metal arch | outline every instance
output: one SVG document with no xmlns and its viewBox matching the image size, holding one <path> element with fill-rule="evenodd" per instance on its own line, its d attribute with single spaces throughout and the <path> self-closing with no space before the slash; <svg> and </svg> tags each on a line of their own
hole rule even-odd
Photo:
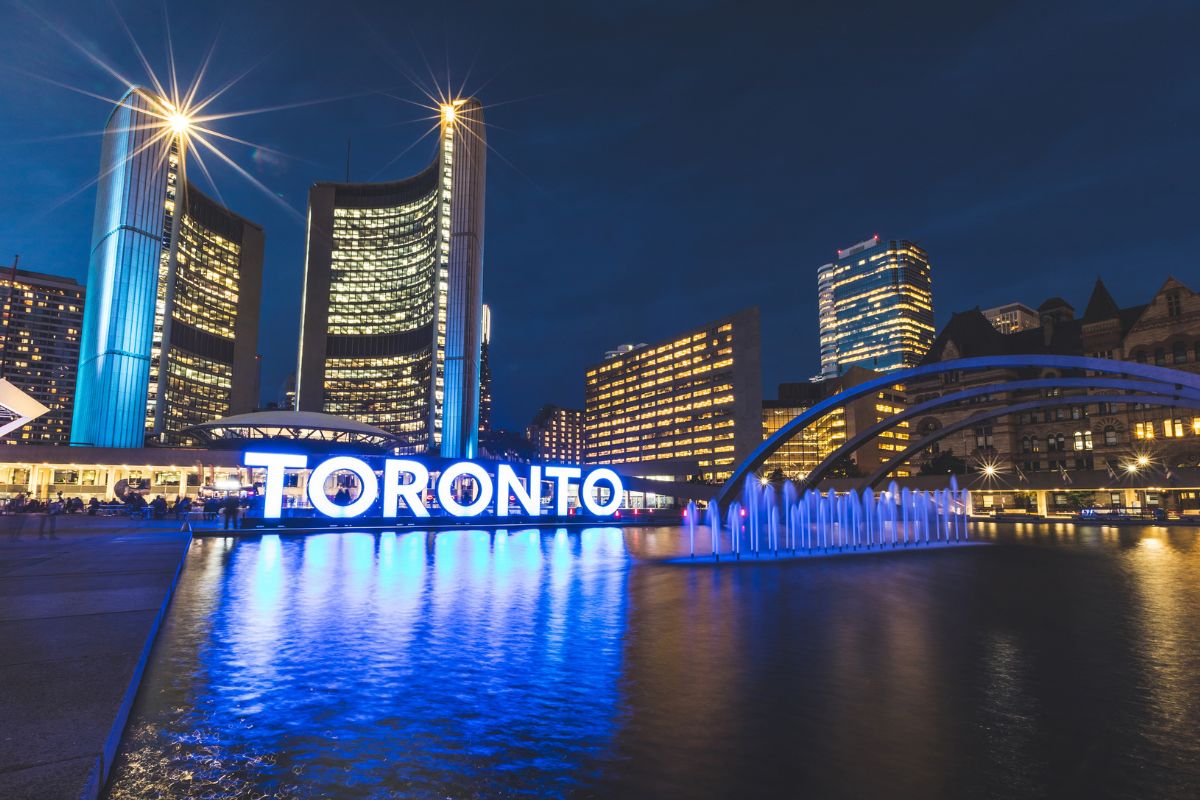
<svg viewBox="0 0 1200 800">
<path fill-rule="evenodd" d="M 1047 388 L 1099 388 L 1111 390 L 1130 390 L 1149 393 L 1135 397 L 1155 395 L 1159 396 L 1190 397 L 1200 406 L 1200 391 L 1180 390 L 1166 383 L 1148 381 L 1094 377 L 1090 378 L 1040 378 L 973 387 L 912 406 L 872 426 L 837 448 L 819 463 L 802 481 L 803 486 L 816 485 L 844 457 L 875 437 L 881 432 L 911 418 L 918 417 L 932 410 L 974 397 L 1002 392 Z M 1078 401 L 1089 403 L 1094 402 L 1089 395 L 1070 395 Z M 1136 402 L 1134 395 L 1123 402 Z M 983 419 L 978 414 L 970 419 Z M 1011 413 L 1011 407 L 1006 407 L 1006 413 Z"/>
<path fill-rule="evenodd" d="M 713 500 L 724 505 L 748 474 L 756 469 L 787 440 L 832 409 L 888 386 L 909 381 L 915 378 L 952 372 L 996 368 L 1052 368 L 1082 370 L 1144 378 L 1184 388 L 1200 390 L 1200 376 L 1168 368 L 1132 362 L 1076 356 L 1026 354 L 1015 356 L 985 356 L 937 362 L 886 374 L 853 387 L 824 400 L 807 409 L 761 443 L 733 472 Z"/>
<path fill-rule="evenodd" d="M 913 455 L 946 436 L 984 421 L 1014 413 L 1042 408 L 1078 403 L 1081 396 L 1063 396 L 1030 401 L 999 409 L 994 409 L 935 431 L 933 436 L 910 446 L 873 472 L 867 479 L 865 486 L 874 487 Z M 1088 402 L 1110 403 L 1125 403 L 1136 402 L 1148 405 L 1194 409 L 1200 407 L 1200 398 L 1185 395 L 1170 397 L 1166 396 L 1088 395 Z"/>
</svg>

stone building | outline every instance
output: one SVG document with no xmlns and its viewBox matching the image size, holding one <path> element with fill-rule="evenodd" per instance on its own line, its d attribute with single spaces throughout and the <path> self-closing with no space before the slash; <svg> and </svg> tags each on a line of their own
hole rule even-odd
<svg viewBox="0 0 1200 800">
<path fill-rule="evenodd" d="M 917 471 L 933 472 L 965 467 L 968 474 L 1006 473 L 1008 482 L 1018 487 L 1034 473 L 1057 473 L 1065 488 L 1113 483 L 1140 460 L 1163 470 L 1164 484 L 1169 486 L 1170 470 L 1200 467 L 1200 413 L 1131 403 L 1105 404 L 1088 401 L 1089 390 L 1055 390 L 1079 395 L 1079 403 L 995 418 L 941 439 L 912 460 Z M 1050 298 L 1038 308 L 1041 327 L 1005 334 L 996 330 L 978 308 L 954 314 L 932 344 L 925 363 L 971 357 L 1044 353 L 1129 360 L 1200 373 L 1200 296 L 1175 278 L 1169 278 L 1147 304 L 1120 308 L 1102 282 L 1097 279 L 1082 317 L 1063 298 Z M 1000 369 L 969 373 L 949 373 L 911 381 L 906 386 L 911 404 L 980 384 L 995 384 L 996 392 L 914 421 L 914 438 L 918 441 L 936 430 L 977 414 L 981 410 L 1036 399 L 1039 392 L 1004 391 L 1006 381 L 1041 377 L 1045 370 Z M 1176 506 L 1186 509 L 1200 505 L 1195 492 L 1184 492 L 1171 499 Z M 1153 506 L 1166 499 L 1148 490 L 1138 502 Z M 1074 481 L 1071 473 L 1091 471 L 1102 478 Z M 1113 491 L 1111 503 L 1125 503 L 1128 499 Z"/>
</svg>

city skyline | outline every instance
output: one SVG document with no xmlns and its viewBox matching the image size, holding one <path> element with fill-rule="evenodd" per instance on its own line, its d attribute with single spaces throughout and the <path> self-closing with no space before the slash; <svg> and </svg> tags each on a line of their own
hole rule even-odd
<svg viewBox="0 0 1200 800">
<path fill-rule="evenodd" d="M 621 341 L 652 341 L 749 304 L 763 306 L 764 387 L 816 372 L 816 322 L 810 270 L 828 251 L 879 230 L 919 242 L 936 262 L 937 327 L 963 308 L 1064 294 L 1100 274 L 1124 304 L 1142 293 L 1119 280 L 1131 261 L 1161 264 L 1155 273 L 1184 273 L 1195 234 L 1185 227 L 1187 183 L 1195 159 L 1184 145 L 1188 114 L 1161 81 L 1142 93 L 1146 79 L 1187 69 L 1189 54 L 1161 39 L 1183 34 L 1178 11 L 1163 3 L 1127 16 L 1077 19 L 1065 11 L 1047 11 L 1037 30 L 1020 25 L 1036 13 L 1029 4 L 995 15 L 958 8 L 923 26 L 921 53 L 902 47 L 880 33 L 850 28 L 847 18 L 813 16 L 807 55 L 786 54 L 789 66 L 802 67 L 843 37 L 861 57 L 848 66 L 837 91 L 781 73 L 728 102 L 754 64 L 721 78 L 700 58 L 703 48 L 675 37 L 666 52 L 651 52 L 648 38 L 667 18 L 645 11 L 645 24 L 620 31 L 596 11 L 575 10 L 584 28 L 626 41 L 622 65 L 585 34 L 563 35 L 546 54 L 511 67 L 481 36 L 492 25 L 531 47 L 549 34 L 486 16 L 461 25 L 462 36 L 438 53 L 440 21 L 427 16 L 407 26 L 400 56 L 422 67 L 421 46 L 435 62 L 448 55 L 455 79 L 464 76 L 477 50 L 483 95 L 499 105 L 488 117 L 498 125 L 490 185 L 487 300 L 497 312 L 492 354 L 497 425 L 518 428 L 546 401 L 579 407 L 584 367 Z M 424 112 L 363 87 L 366 56 L 317 76 L 346 51 L 336 49 L 302 73 L 314 78 L 305 97 L 286 79 L 304 47 L 288 45 L 231 92 L 231 105 L 271 105 L 368 91 L 358 98 L 255 118 L 228 131 L 319 163 L 288 162 L 261 148 L 242 160 L 296 209 L 311 182 L 342 179 L 349 135 L 352 180 L 395 178 L 429 156 L 421 145 L 381 169 L 420 136 L 418 127 L 399 126 Z M 21 253 L 23 267 L 80 279 L 84 276 L 92 192 L 46 210 L 95 171 L 97 138 L 18 144 L 0 182 L 8 189 L 0 224 L 0 248 Z M 304 226 L 271 202 L 217 169 L 225 204 L 262 223 L 268 234 L 263 396 L 278 395 L 298 326 Z M 0 122 L 0 139 L 14 143 L 97 128 L 107 112 L 102 103 L 8 71 L 0 81 L 6 105 L 29 104 L 39 112 L 17 126 Z M 3 61 L 27 71 L 113 95 L 113 80 L 67 49 L 37 20 L 8 5 L 15 29 L 27 33 Z M 770 95 L 789 100 L 773 107 L 778 128 L 800 137 L 788 154 L 771 154 L 772 174 L 744 174 L 734 133 Z M 883 97 L 899 91 L 923 116 L 921 123 L 900 121 L 889 139 L 870 138 L 838 109 L 870 87 Z M 703 41 L 750 47 L 738 34 L 753 30 L 766 57 L 783 54 L 783 45 L 752 18 L 721 32 L 728 10 L 717 3 L 682 23 Z M 175 26 L 197 34 L 176 44 L 183 68 L 197 62 L 212 38 L 204 7 L 180 12 Z M 135 75 L 139 68 L 117 24 L 103 18 L 88 34 L 105 57 Z M 227 59 L 218 82 L 254 64 L 242 51 L 250 35 L 234 24 L 217 51 Z M 762 201 L 741 210 L 707 200 L 698 187 L 713 176 Z M 323 19 L 382 63 L 370 34 L 358 21 Z M 422 99 L 394 65 L 380 83 L 389 93 Z M 540 359 L 544 341 L 552 341 L 557 369 L 531 376 L 521 367 Z M 983 46 L 993 56 L 975 64 L 956 47 L 956 36 Z M 875 192 L 860 191 L 885 165 L 903 192 L 878 181 Z M 1087 123 L 1113 102 L 1126 111 L 1098 127 Z M 148 44 L 160 37 L 154 23 L 137 20 L 134 32 Z M 823 134 L 798 130 L 815 110 L 827 122 Z M 904 23 L 883 10 L 874 26 L 904 33 Z M 887 57 L 905 56 L 900 76 L 881 77 Z M 317 35 L 313 21 L 293 34 L 300 46 Z M 1054 26 L 1072 26 L 1071 42 L 1045 36 Z M 95 4 L 64 4 L 59 21 Z M 990 150 L 981 152 L 970 141 L 986 129 Z M 1137 131 L 1152 131 L 1131 151 L 1123 145 Z M 743 263 L 772 265 L 748 279 Z M 670 137 L 672 148 L 644 148 L 644 144 Z M 1028 86 L 1029 70 L 1040 70 L 1040 86 Z M 1074 80 L 1078 69 L 1093 72 L 1088 83 Z M 1021 50 L 1025 66 L 1004 54 Z M 805 186 L 799 194 L 774 185 Z"/>
</svg>

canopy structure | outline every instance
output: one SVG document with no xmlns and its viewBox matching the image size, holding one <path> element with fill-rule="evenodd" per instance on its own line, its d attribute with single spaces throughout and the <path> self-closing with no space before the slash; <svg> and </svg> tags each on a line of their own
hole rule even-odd
<svg viewBox="0 0 1200 800">
<path fill-rule="evenodd" d="M 305 449 L 322 450 L 341 444 L 380 450 L 388 449 L 397 439 L 388 431 L 347 418 L 317 412 L 284 410 L 269 410 L 227 417 L 189 428 L 187 432 L 214 448 L 238 448 L 265 440 L 291 443 L 296 442 L 305 444 Z"/>
<path fill-rule="evenodd" d="M 46 413 L 50 410 L 37 400 L 4 378 L 0 378 L 0 438 L 30 422 Z"/>
</svg>

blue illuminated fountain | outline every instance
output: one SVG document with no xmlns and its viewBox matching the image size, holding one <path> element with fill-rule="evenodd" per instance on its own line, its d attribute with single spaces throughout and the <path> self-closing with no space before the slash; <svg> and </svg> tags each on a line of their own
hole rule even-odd
<svg viewBox="0 0 1200 800">
<path fill-rule="evenodd" d="M 832 489 L 825 493 L 810 489 L 802 493 L 791 480 L 781 487 L 748 479 L 740 498 L 731 502 L 723 520 L 716 502 L 709 505 L 705 515 L 712 553 L 696 557 L 696 532 L 702 521 L 695 502 L 689 502 L 685 514 L 689 534 L 690 560 L 719 561 L 722 556 L 740 561 L 743 555 L 756 559 L 778 559 L 909 548 L 945 547 L 970 542 L 967 523 L 967 490 L 959 488 L 953 475 L 947 488 L 936 490 L 900 489 L 895 482 L 877 495 L 870 487 L 838 494 Z"/>
</svg>

